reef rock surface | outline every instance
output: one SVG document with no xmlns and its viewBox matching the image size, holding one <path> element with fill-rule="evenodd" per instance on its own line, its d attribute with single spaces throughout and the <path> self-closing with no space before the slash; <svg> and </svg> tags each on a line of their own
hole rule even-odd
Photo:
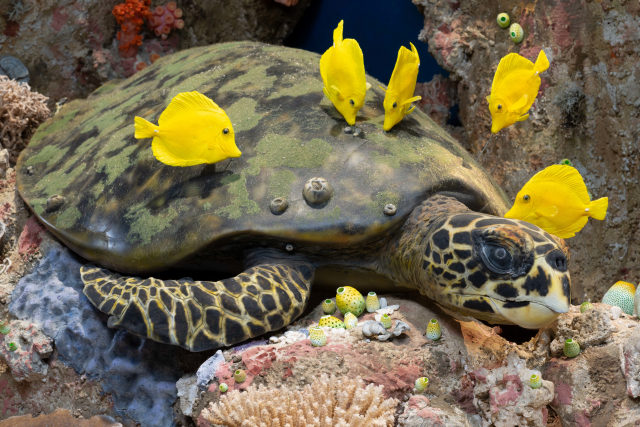
<svg viewBox="0 0 640 427">
<path fill-rule="evenodd" d="M 599 301 L 611 285 L 620 279 L 636 283 L 640 282 L 640 270 L 636 268 L 640 258 L 640 190 L 639 182 L 640 144 L 640 5 L 637 1 L 543 0 L 532 2 L 508 2 L 496 0 L 412 0 L 423 14 L 425 26 L 418 37 L 429 44 L 429 50 L 441 66 L 450 72 L 457 89 L 460 119 L 464 127 L 459 139 L 472 153 L 479 154 L 490 135 L 491 119 L 486 98 L 489 94 L 494 74 L 500 59 L 509 53 L 516 52 L 534 62 L 542 48 L 551 62 L 550 68 L 541 74 L 542 83 L 528 120 L 517 123 L 495 134 L 480 162 L 512 198 L 533 175 L 548 166 L 568 157 L 580 172 L 594 198 L 609 197 L 609 209 L 605 221 L 590 220 L 583 230 L 568 241 L 572 254 L 569 267 L 573 281 L 572 294 L 575 305 L 585 300 Z M 525 39 L 518 45 L 511 41 L 508 30 L 497 26 L 497 15 L 503 12 L 509 13 L 511 22 L 521 24 Z"/>
</svg>

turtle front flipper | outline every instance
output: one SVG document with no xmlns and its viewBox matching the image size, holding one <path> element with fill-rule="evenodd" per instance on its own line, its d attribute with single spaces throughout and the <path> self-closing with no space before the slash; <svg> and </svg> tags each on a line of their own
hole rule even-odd
<svg viewBox="0 0 640 427">
<path fill-rule="evenodd" d="M 290 323 L 302 313 L 308 301 L 315 268 L 306 262 L 274 263 L 262 263 L 249 268 L 236 277 L 215 282 L 195 281 L 188 279 L 175 280 L 144 279 L 128 277 L 88 264 L 81 267 L 81 276 L 85 286 L 84 293 L 97 308 L 111 316 L 108 321 L 108 327 L 123 328 L 132 333 L 164 343 L 178 345 L 192 351 L 201 351 L 231 345 L 282 327 Z"/>
</svg>

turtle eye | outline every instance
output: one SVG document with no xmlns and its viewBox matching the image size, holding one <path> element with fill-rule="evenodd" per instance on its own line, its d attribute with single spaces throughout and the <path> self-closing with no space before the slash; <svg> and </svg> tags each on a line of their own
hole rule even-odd
<svg viewBox="0 0 640 427">
<path fill-rule="evenodd" d="M 502 105 L 500 104 L 498 104 L 497 109 L 500 110 L 502 109 Z"/>
<path fill-rule="evenodd" d="M 524 195 L 523 198 L 524 202 L 529 202 L 530 200 L 530 196 L 528 195 Z"/>
<path fill-rule="evenodd" d="M 394 110 L 397 106 L 397 102 L 394 102 L 392 106 L 393 109 L 394 107 Z"/>
<path fill-rule="evenodd" d="M 350 100 L 350 104 L 353 108 L 355 105 L 355 103 L 353 99 Z"/>
<path fill-rule="evenodd" d="M 501 246 L 494 244 L 487 244 L 482 247 L 482 258 L 486 266 L 495 273 L 502 274 L 506 273 L 512 270 L 513 264 L 513 257 L 507 249 Z"/>
<path fill-rule="evenodd" d="M 225 135 L 229 133 L 229 128 L 224 128 L 223 130 L 223 134 L 225 134 Z"/>
</svg>

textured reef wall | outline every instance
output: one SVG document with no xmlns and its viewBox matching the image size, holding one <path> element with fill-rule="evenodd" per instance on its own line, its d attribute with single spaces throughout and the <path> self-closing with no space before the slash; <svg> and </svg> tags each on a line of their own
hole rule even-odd
<svg viewBox="0 0 640 427">
<path fill-rule="evenodd" d="M 640 189 L 638 185 L 640 144 L 640 5 L 637 1 L 597 0 L 514 2 L 459 0 L 413 0 L 426 19 L 420 38 L 429 44 L 429 50 L 457 83 L 461 119 L 464 129 L 460 139 L 472 153 L 479 153 L 490 134 L 491 119 L 486 99 L 500 58 L 511 52 L 516 52 L 533 61 L 543 48 L 552 64 L 542 75 L 542 84 L 529 119 L 498 132 L 480 161 L 512 198 L 531 176 L 545 167 L 568 158 L 581 173 L 593 197 L 609 196 L 609 210 L 605 221 L 590 220 L 586 227 L 568 242 L 572 252 L 571 269 L 574 302 L 589 298 L 600 301 L 604 293 L 616 280 L 640 281 L 640 272 L 637 268 L 640 254 Z M 524 29 L 524 40 L 517 45 L 512 42 L 506 29 L 501 29 L 496 22 L 497 14 L 505 12 Z"/>
<path fill-rule="evenodd" d="M 177 5 L 183 12 L 184 28 L 172 31 L 166 38 L 156 36 L 145 23 L 142 29 L 143 43 L 137 56 L 122 59 L 118 46 L 117 34 L 119 27 L 111 10 L 120 0 L 0 0 L 0 55 L 12 55 L 21 60 L 30 71 L 30 84 L 33 89 L 45 94 L 54 102 L 64 97 L 70 98 L 85 97 L 108 79 L 126 77 L 142 67 L 141 63 L 150 64 L 155 55 L 163 56 L 181 49 L 221 42 L 240 40 L 248 40 L 279 44 L 292 30 L 311 0 L 302 0 L 289 7 L 271 0 L 220 1 L 194 0 L 186 2 L 178 1 Z M 151 4 L 151 9 L 166 2 L 156 1 Z"/>
</svg>

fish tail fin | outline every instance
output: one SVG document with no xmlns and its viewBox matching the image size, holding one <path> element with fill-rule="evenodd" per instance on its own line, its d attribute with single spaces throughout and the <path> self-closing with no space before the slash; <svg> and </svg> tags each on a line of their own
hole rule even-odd
<svg viewBox="0 0 640 427">
<path fill-rule="evenodd" d="M 135 135 L 134 135 L 136 139 L 142 139 L 154 137 L 154 130 L 157 130 L 157 126 L 142 118 L 136 116 L 134 120 L 135 124 Z"/>
<path fill-rule="evenodd" d="M 333 33 L 333 38 L 334 46 L 338 43 L 343 41 L 343 20 L 341 20 L 336 28 Z"/>
<path fill-rule="evenodd" d="M 608 207 L 608 197 L 604 197 L 599 199 L 592 202 L 589 206 L 589 213 L 588 211 L 589 216 L 595 219 L 600 220 L 604 220 L 606 216 Z"/>
<path fill-rule="evenodd" d="M 534 70 L 540 73 L 548 69 L 550 64 L 548 60 L 544 51 L 545 50 L 541 50 L 537 59 L 534 65 Z"/>
</svg>

